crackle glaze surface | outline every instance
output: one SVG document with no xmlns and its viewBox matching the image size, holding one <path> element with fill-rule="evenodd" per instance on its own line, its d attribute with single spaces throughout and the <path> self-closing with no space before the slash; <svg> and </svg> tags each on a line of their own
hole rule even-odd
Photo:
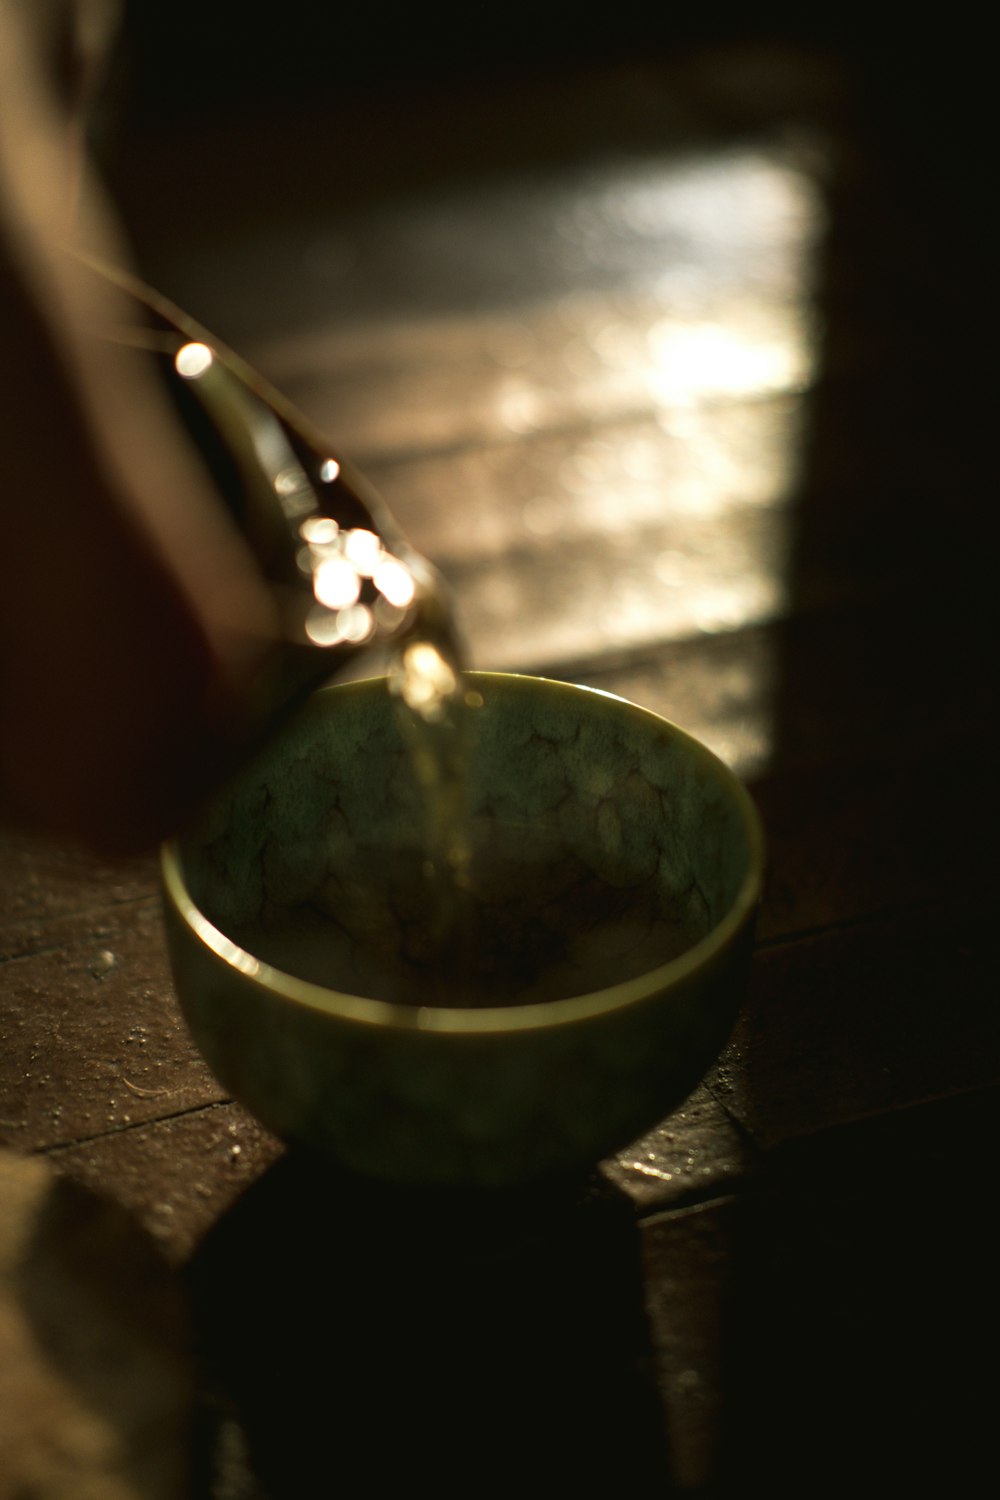
<svg viewBox="0 0 1000 1500">
<path fill-rule="evenodd" d="M 466 931 L 455 935 L 457 952 L 428 950 L 433 885 L 425 878 L 421 798 L 385 692 L 365 686 L 314 699 L 290 732 L 213 808 L 190 867 L 193 897 L 216 926 L 258 957 L 301 978 L 372 998 L 421 1004 L 508 1005 L 568 997 L 615 984 L 667 962 L 704 936 L 732 905 L 746 871 L 745 841 L 728 791 L 679 739 L 649 732 L 650 720 L 608 699 L 555 685 L 542 694 L 515 679 L 473 712 L 470 806 L 473 852 Z"/>
<path fill-rule="evenodd" d="M 421 837 L 422 808 L 388 694 L 378 681 L 331 689 L 311 699 L 287 732 L 214 804 L 180 851 L 190 896 L 224 940 L 198 938 L 180 909 L 171 912 L 172 949 L 181 998 L 196 1038 L 221 1079 L 279 1133 L 319 1143 L 356 1167 L 405 1176 L 500 1180 L 587 1163 L 657 1119 L 692 1086 L 726 1033 L 752 913 L 759 848 L 750 804 L 726 770 L 696 743 L 658 718 L 608 696 L 560 684 L 485 675 L 473 678 L 483 705 L 474 710 L 469 782 L 473 858 L 458 924 L 439 952 L 428 941 L 432 912 Z M 224 938 L 243 951 L 235 963 Z"/>
</svg>

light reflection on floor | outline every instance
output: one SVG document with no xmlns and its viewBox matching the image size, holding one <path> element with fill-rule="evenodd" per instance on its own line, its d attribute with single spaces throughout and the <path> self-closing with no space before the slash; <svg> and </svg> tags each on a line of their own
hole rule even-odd
<svg viewBox="0 0 1000 1500">
<path fill-rule="evenodd" d="M 254 352 L 261 365 L 378 483 L 416 544 L 441 566 L 455 588 L 476 666 L 556 672 L 595 659 L 761 624 L 783 611 L 806 398 L 817 354 L 811 290 L 824 217 L 816 181 L 780 150 L 755 148 L 621 163 L 615 166 L 378 209 L 378 273 L 388 289 L 382 316 L 351 317 L 351 287 L 361 273 L 355 257 L 341 256 L 339 290 L 328 286 L 322 316 L 310 328 L 263 340 Z M 755 723 L 691 725 L 744 771 L 767 761 L 770 666 L 758 650 L 755 683 L 740 685 L 740 711 Z M 353 303 L 378 301 L 370 286 Z"/>
</svg>

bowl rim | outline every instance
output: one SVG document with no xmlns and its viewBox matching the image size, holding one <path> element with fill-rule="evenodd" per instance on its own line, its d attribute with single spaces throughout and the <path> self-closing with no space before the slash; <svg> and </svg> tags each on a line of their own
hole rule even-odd
<svg viewBox="0 0 1000 1500">
<path fill-rule="evenodd" d="M 726 949 L 758 907 L 763 880 L 765 849 L 762 821 L 754 801 L 736 774 L 708 747 L 672 721 L 617 694 L 587 685 L 525 673 L 470 671 L 464 674 L 471 687 L 484 683 L 517 684 L 603 699 L 641 716 L 684 746 L 726 788 L 741 815 L 749 849 L 748 867 L 735 899 L 722 919 L 691 947 L 667 962 L 627 980 L 597 990 L 553 1000 L 506 1006 L 472 1007 L 415 1006 L 356 995 L 303 980 L 254 957 L 214 925 L 199 908 L 187 888 L 181 854 L 182 832 L 165 841 L 159 853 L 164 898 L 196 940 L 251 984 L 302 1008 L 338 1019 L 383 1029 L 476 1035 L 554 1029 L 638 1005 L 652 995 L 677 988 Z M 387 681 L 382 675 L 320 688 L 319 695 L 368 690 Z"/>
</svg>

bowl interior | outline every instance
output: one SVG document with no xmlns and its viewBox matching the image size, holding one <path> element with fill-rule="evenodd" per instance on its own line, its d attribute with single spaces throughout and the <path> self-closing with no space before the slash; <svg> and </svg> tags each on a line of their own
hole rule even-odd
<svg viewBox="0 0 1000 1500">
<path fill-rule="evenodd" d="M 761 848 L 752 804 L 734 778 L 705 748 L 656 716 L 599 692 L 536 679 L 471 673 L 473 703 L 461 732 L 467 778 L 459 825 L 464 846 L 442 850 L 440 819 L 462 799 L 450 784 L 429 805 L 397 707 L 381 681 L 350 684 L 319 692 L 210 807 L 179 845 L 183 875 L 194 903 L 217 929 L 264 964 L 334 992 L 405 1005 L 471 1008 L 539 1004 L 602 991 L 669 963 L 707 939 L 755 897 Z"/>
</svg>

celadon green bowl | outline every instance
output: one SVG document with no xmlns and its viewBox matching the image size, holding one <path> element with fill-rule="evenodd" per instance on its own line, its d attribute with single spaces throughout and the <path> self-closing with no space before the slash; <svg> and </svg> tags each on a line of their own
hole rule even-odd
<svg viewBox="0 0 1000 1500">
<path fill-rule="evenodd" d="M 426 858 L 426 815 L 396 703 L 380 678 L 321 690 L 161 855 L 167 938 L 177 993 L 194 1041 L 224 1087 L 279 1137 L 318 1148 L 355 1172 L 400 1182 L 476 1186 L 512 1184 L 586 1169 L 651 1128 L 686 1097 L 725 1042 L 745 987 L 763 866 L 763 840 L 752 800 L 732 773 L 699 742 L 651 712 L 595 690 L 524 676 L 469 674 L 468 798 L 471 843 L 458 918 L 441 928 Z"/>
</svg>

